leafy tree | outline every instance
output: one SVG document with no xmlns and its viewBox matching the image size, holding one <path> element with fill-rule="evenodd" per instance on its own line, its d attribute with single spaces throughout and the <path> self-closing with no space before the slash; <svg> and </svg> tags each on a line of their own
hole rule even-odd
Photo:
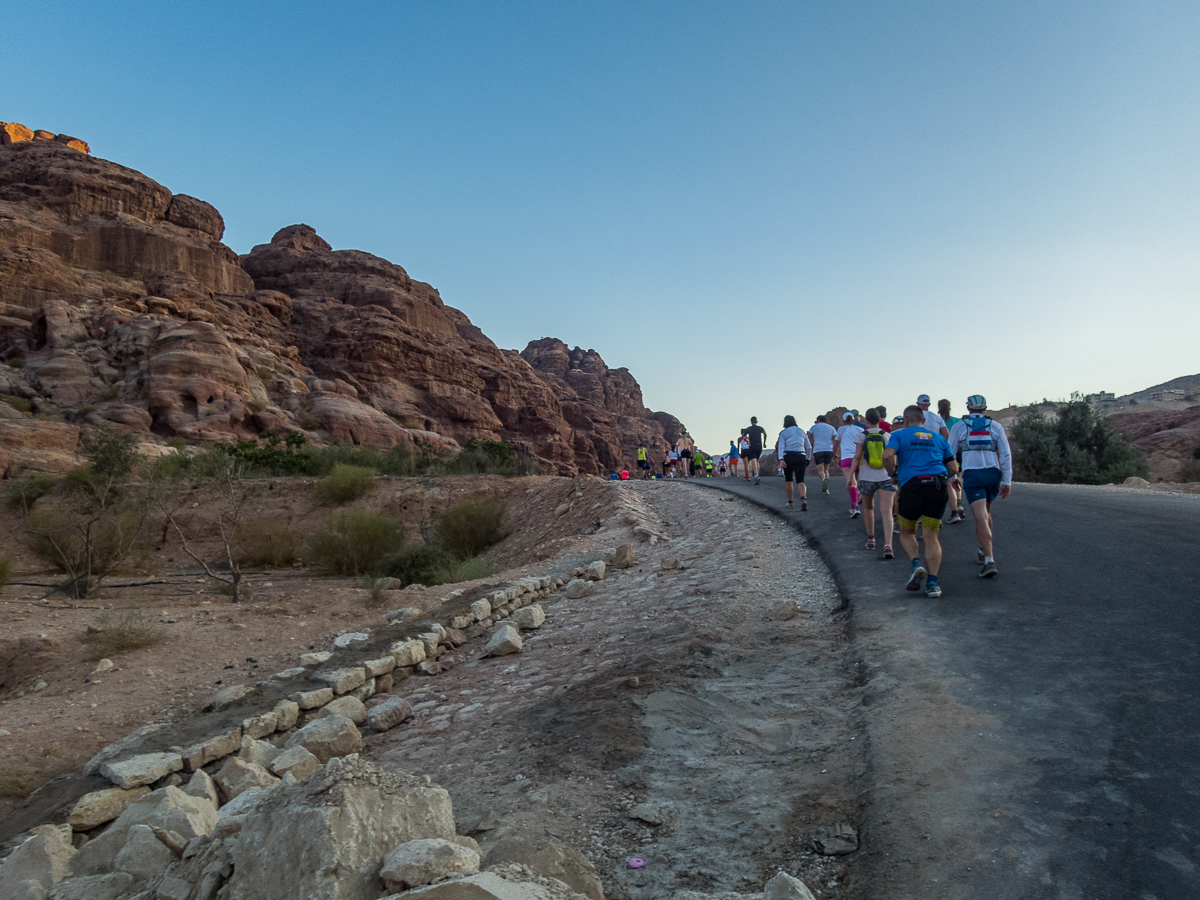
<svg viewBox="0 0 1200 900">
<path fill-rule="evenodd" d="M 1073 401 L 1059 407 L 1056 420 L 1046 419 L 1036 407 L 1027 407 L 1020 415 L 1012 430 L 1014 450 L 1014 474 L 1020 480 L 1036 482 L 1086 484 L 1118 483 L 1131 476 L 1145 476 L 1148 470 L 1139 461 L 1137 452 L 1125 437 L 1118 432 L 1087 401 Z"/>
</svg>

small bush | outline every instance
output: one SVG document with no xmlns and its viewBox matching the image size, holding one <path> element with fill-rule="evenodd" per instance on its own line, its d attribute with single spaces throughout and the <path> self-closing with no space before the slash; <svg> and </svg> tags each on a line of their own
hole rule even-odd
<svg viewBox="0 0 1200 900">
<path fill-rule="evenodd" d="M 463 560 L 455 558 L 450 564 L 437 567 L 432 574 L 434 579 L 429 584 L 450 584 L 486 578 L 496 573 L 495 567 L 480 557 L 473 557 Z"/>
<path fill-rule="evenodd" d="M 11 483 L 6 492 L 6 498 L 10 507 L 19 511 L 28 510 L 36 501 L 50 492 L 55 486 L 57 479 L 51 475 L 43 473 L 16 480 Z"/>
<path fill-rule="evenodd" d="M 367 591 L 368 595 L 367 606 L 379 606 L 383 604 L 386 599 L 385 586 L 386 582 L 384 578 L 372 575 L 368 575 L 358 579 L 357 586 Z"/>
<path fill-rule="evenodd" d="M 87 332 L 78 332 L 72 336 L 73 342 L 77 343 L 81 343 L 86 342 L 89 338 Z"/>
<path fill-rule="evenodd" d="M 30 413 L 32 408 L 31 402 L 25 398 L 14 396 L 6 397 L 6 401 L 11 408 L 23 413 Z"/>
<path fill-rule="evenodd" d="M 86 506 L 81 508 L 77 498 L 63 498 L 58 502 L 40 505 L 29 514 L 26 520 L 26 546 L 36 557 L 66 574 L 69 578 L 62 588 L 77 598 L 85 597 L 96 588 L 101 579 L 143 552 L 140 541 L 140 533 L 144 518 L 144 510 L 132 503 L 118 503 L 108 508 L 89 511 Z"/>
<path fill-rule="evenodd" d="M 98 400 L 101 402 L 108 402 L 118 399 L 119 393 L 115 387 L 108 387 L 101 391 L 98 396 Z"/>
<path fill-rule="evenodd" d="M 317 486 L 314 493 L 319 502 L 330 504 L 343 504 L 364 496 L 374 487 L 374 471 L 370 468 L 339 463 L 335 465 L 330 473 Z"/>
<path fill-rule="evenodd" d="M 81 407 L 77 411 L 77 416 L 82 418 L 96 411 L 96 406 L 88 404 Z"/>
<path fill-rule="evenodd" d="M 429 544 L 416 544 L 404 548 L 380 561 L 375 570 L 375 575 L 400 579 L 405 586 L 412 584 L 432 585 L 440 582 L 434 581 L 436 572 L 450 566 L 456 561 L 452 554 L 440 547 Z"/>
<path fill-rule="evenodd" d="M 309 551 L 311 561 L 329 573 L 346 576 L 361 576 L 371 573 L 383 558 L 400 550 L 404 541 L 404 529 L 400 524 L 376 512 L 360 511 L 328 518 L 310 540 Z"/>
<path fill-rule="evenodd" d="M 288 568 L 302 556 L 303 536 L 295 530 L 279 527 L 272 521 L 260 518 L 247 520 L 239 524 L 230 548 L 235 560 L 242 566 L 273 568 Z"/>
<path fill-rule="evenodd" d="M 1195 459 L 1185 461 L 1181 467 L 1179 478 L 1180 482 L 1187 483 L 1196 482 L 1200 481 L 1200 460 Z"/>
<path fill-rule="evenodd" d="M 306 431 L 313 431 L 319 428 L 319 421 L 315 416 L 308 412 L 304 412 L 299 415 L 297 420 L 300 427 Z"/>
<path fill-rule="evenodd" d="M 181 435 L 174 435 L 167 439 L 167 445 L 177 450 L 183 450 L 187 446 L 186 441 Z"/>
<path fill-rule="evenodd" d="M 166 631 L 162 626 L 152 620 L 143 609 L 130 609 L 104 614 L 98 620 L 99 633 L 91 635 L 86 638 L 92 649 L 92 659 L 99 659 L 112 656 L 122 652 L 154 646 L 162 642 L 166 636 Z"/>
<path fill-rule="evenodd" d="M 462 501 L 449 511 L 437 518 L 436 525 L 441 545 L 460 559 L 466 559 L 477 555 L 499 541 L 504 536 L 501 527 L 506 507 L 501 500 L 493 498 L 482 498 Z"/>
<path fill-rule="evenodd" d="M 23 357 L 19 356 L 12 356 L 7 360 L 7 364 L 14 369 L 25 369 L 25 361 Z"/>
</svg>

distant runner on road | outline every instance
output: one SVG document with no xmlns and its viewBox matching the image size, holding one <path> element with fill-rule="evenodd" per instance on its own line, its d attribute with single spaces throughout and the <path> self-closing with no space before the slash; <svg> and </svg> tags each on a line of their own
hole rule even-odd
<svg viewBox="0 0 1200 900">
<path fill-rule="evenodd" d="M 884 456 L 889 436 L 882 431 L 879 410 L 873 407 L 866 412 L 868 428 L 857 436 L 854 461 L 854 467 L 858 472 L 858 485 L 865 515 L 864 520 L 867 535 L 866 548 L 872 551 L 876 546 L 874 531 L 874 500 L 878 495 L 884 545 L 882 559 L 893 559 L 892 537 L 894 530 L 892 507 L 898 487 L 893 482 L 884 465 Z"/>
<path fill-rule="evenodd" d="M 1007 498 L 1010 494 L 1013 474 L 1011 449 L 1003 426 L 986 416 L 986 399 L 981 395 L 973 395 L 967 399 L 968 416 L 956 422 L 951 431 L 950 445 L 953 450 L 961 450 L 963 462 L 961 478 L 956 475 L 954 480 L 960 480 L 975 520 L 978 545 L 978 561 L 982 563 L 980 577 L 991 578 L 999 574 L 994 559 L 994 529 L 990 506 L 996 497 Z"/>
<path fill-rule="evenodd" d="M 750 426 L 742 431 L 748 442 L 748 448 L 744 456 L 746 463 L 746 478 L 753 477 L 755 485 L 759 484 L 759 461 L 763 448 L 767 431 L 757 424 L 757 418 L 752 416 Z"/>
<path fill-rule="evenodd" d="M 642 473 L 642 479 L 647 481 L 651 476 L 650 471 L 651 467 L 646 446 L 643 440 L 639 445 L 637 452 L 637 464 Z"/>
<path fill-rule="evenodd" d="M 961 487 L 951 480 L 949 487 L 950 492 L 949 497 L 951 509 L 950 524 L 956 524 L 965 520 L 965 512 L 963 508 Z M 950 400 L 941 398 L 938 402 L 938 417 L 942 419 L 947 429 L 952 430 L 954 426 L 961 419 L 950 415 Z M 951 447 L 955 452 L 957 461 L 962 469 L 962 456 L 956 445 L 952 443 Z M 949 441 L 949 430 L 946 437 Z"/>
<path fill-rule="evenodd" d="M 777 455 L 782 464 L 787 498 L 786 507 L 793 508 L 793 481 L 797 486 L 801 512 L 807 511 L 806 488 L 804 477 L 811 449 L 811 445 L 807 435 L 797 424 L 794 416 L 789 415 L 784 418 L 784 427 L 779 435 L 777 443 Z"/>
<path fill-rule="evenodd" d="M 838 430 L 832 425 L 827 423 L 825 416 L 818 416 L 814 424 L 809 430 L 808 434 L 813 450 L 812 461 L 816 468 L 817 473 L 822 479 L 822 494 L 829 494 L 829 467 L 833 460 L 833 454 L 834 440 Z"/>
<path fill-rule="evenodd" d="M 920 424 L 937 434 L 948 440 L 949 433 L 945 422 L 938 414 L 929 411 L 930 401 L 929 395 L 925 394 L 921 394 L 917 399 L 917 406 L 922 410 L 923 420 Z M 906 411 L 906 421 L 907 419 L 907 409 Z"/>
<path fill-rule="evenodd" d="M 729 467 L 733 476 L 738 476 L 739 449 L 737 443 L 731 440 L 730 443 L 730 449 L 728 455 L 728 459 Z"/>
<path fill-rule="evenodd" d="M 947 475 L 957 473 L 957 465 L 947 440 L 923 425 L 925 411 L 916 405 L 905 408 L 904 420 L 905 428 L 892 433 L 885 451 L 884 465 L 900 487 L 899 504 L 900 541 L 912 562 L 906 590 L 919 591 L 927 575 L 926 596 L 934 598 L 943 596 L 937 578 L 942 556 L 939 533 L 947 500 Z M 922 527 L 925 544 L 926 565 L 922 565 L 916 531 L 918 520 Z"/>
<path fill-rule="evenodd" d="M 843 416 L 843 424 L 837 431 L 834 443 L 836 452 L 840 459 L 840 466 L 846 481 L 850 506 L 850 517 L 854 518 L 860 515 L 857 482 L 853 462 L 855 454 L 856 436 L 863 432 L 853 421 L 853 413 L 848 411 Z"/>
</svg>

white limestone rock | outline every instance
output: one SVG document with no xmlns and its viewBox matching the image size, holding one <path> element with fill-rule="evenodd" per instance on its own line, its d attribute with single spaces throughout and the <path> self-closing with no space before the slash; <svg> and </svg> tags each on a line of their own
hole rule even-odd
<svg viewBox="0 0 1200 900">
<path fill-rule="evenodd" d="M 479 854 L 452 841 L 439 838 L 428 838 L 403 843 L 387 854 L 379 873 L 387 890 L 398 892 L 430 884 L 454 873 L 470 873 L 478 870 L 480 862 Z"/>
<path fill-rule="evenodd" d="M 535 630 L 541 627 L 546 618 L 544 610 L 540 604 L 534 604 L 516 611 L 510 620 L 519 630 Z"/>
<path fill-rule="evenodd" d="M 367 711 L 366 718 L 367 725 L 375 732 L 380 733 L 384 732 L 399 725 L 411 715 L 411 706 L 407 700 L 399 697 L 393 697 Z"/>
<path fill-rule="evenodd" d="M 568 599 L 580 599 L 589 595 L 591 591 L 591 586 L 589 582 L 583 579 L 576 578 L 571 580 L 567 585 L 565 593 Z"/>
<path fill-rule="evenodd" d="M 396 845 L 422 838 L 452 839 L 455 830 L 449 794 L 422 778 L 383 771 L 356 757 L 329 763 L 308 779 L 276 788 L 247 815 L 231 848 L 233 872 L 222 891 L 222 900 L 262 900 L 273 897 L 312 900 L 357 900 L 379 896 L 379 863 Z"/>
<path fill-rule="evenodd" d="M 320 762 L 315 756 L 302 746 L 296 746 L 284 750 L 273 760 L 269 767 L 271 773 L 281 778 L 290 773 L 295 778 L 301 780 L 310 776 L 320 767 Z"/>
<path fill-rule="evenodd" d="M 273 776 L 262 766 L 234 757 L 226 761 L 213 780 L 219 789 L 224 800 L 229 802 L 251 787 L 268 788 L 278 783 L 278 779 Z"/>
<path fill-rule="evenodd" d="M 325 705 L 316 714 L 318 719 L 326 716 L 337 715 L 343 716 L 353 722 L 356 726 L 361 725 L 366 721 L 367 711 L 362 701 L 349 695 L 338 698 Z"/>
<path fill-rule="evenodd" d="M 523 642 L 517 629 L 510 624 L 506 623 L 498 627 L 485 647 L 485 653 L 494 656 L 503 656 L 523 652 Z"/>
<path fill-rule="evenodd" d="M 24 882 L 33 881 L 47 891 L 69 874 L 72 858 L 76 853 L 72 840 L 70 826 L 52 827 L 37 828 L 37 833 L 27 839 L 10 854 L 0 869 L 0 897 L 16 896 L 19 889 L 27 893 L 29 889 L 21 886 Z"/>
<path fill-rule="evenodd" d="M 149 878 L 165 870 L 176 859 L 172 851 L 155 836 L 150 826 L 144 825 L 135 825 L 130 828 L 123 847 L 117 854 L 114 865 L 116 870 L 141 878 Z"/>
<path fill-rule="evenodd" d="M 301 746 L 314 755 L 320 762 L 324 763 L 335 757 L 340 757 L 359 752 L 362 746 L 361 734 L 351 719 L 338 715 L 332 715 L 327 717 L 316 719 L 296 732 L 285 744 L 285 749 Z"/>
<path fill-rule="evenodd" d="M 781 871 L 771 878 L 766 884 L 763 896 L 765 900 L 817 900 L 803 882 L 786 873 Z"/>
<path fill-rule="evenodd" d="M 398 667 L 414 666 L 426 659 L 425 647 L 424 642 L 410 638 L 405 640 L 394 642 L 389 649 L 396 661 Z"/>
<path fill-rule="evenodd" d="M 76 831 L 89 831 L 105 823 L 116 819 L 134 802 L 150 792 L 149 786 L 141 786 L 128 790 L 114 788 L 95 791 L 85 795 L 77 801 L 68 816 L 68 824 Z"/>
<path fill-rule="evenodd" d="M 100 768 L 100 774 L 122 789 L 127 789 L 150 784 L 171 773 L 179 771 L 183 768 L 183 760 L 180 754 L 167 752 L 156 752 L 136 756 L 117 761 L 105 762 Z"/>
</svg>

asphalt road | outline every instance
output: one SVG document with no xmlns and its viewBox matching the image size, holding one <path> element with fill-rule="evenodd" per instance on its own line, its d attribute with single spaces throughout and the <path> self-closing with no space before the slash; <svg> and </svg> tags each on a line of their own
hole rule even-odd
<svg viewBox="0 0 1200 900">
<path fill-rule="evenodd" d="M 834 479 L 830 496 L 819 495 L 819 479 L 808 478 L 810 511 L 784 510 L 782 478 L 765 476 L 757 487 L 733 478 L 702 481 L 776 510 L 817 545 L 847 601 L 863 674 L 865 715 L 874 763 L 862 827 L 867 896 L 875 898 L 1060 898 L 1064 900 L 1180 900 L 1200 894 L 1200 496 L 1067 486 L 1017 485 L 1010 498 L 995 505 L 999 578 L 978 579 L 972 519 L 943 529 L 942 600 L 903 591 L 907 561 L 883 561 L 865 547 L 862 520 L 849 520 L 844 482 Z"/>
</svg>

